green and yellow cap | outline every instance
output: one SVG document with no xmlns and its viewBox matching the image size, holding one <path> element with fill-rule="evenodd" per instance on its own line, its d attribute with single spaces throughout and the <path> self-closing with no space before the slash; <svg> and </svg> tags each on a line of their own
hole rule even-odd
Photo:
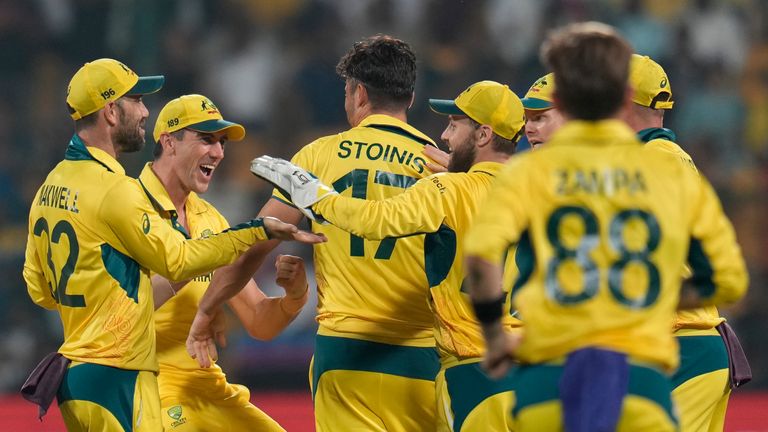
<svg viewBox="0 0 768 432">
<path fill-rule="evenodd" d="M 545 110 L 553 108 L 553 95 L 555 87 L 555 82 L 553 73 L 549 73 L 535 81 L 521 101 L 525 109 L 530 110 Z"/>
<path fill-rule="evenodd" d="M 227 138 L 232 141 L 241 141 L 245 136 L 245 130 L 242 125 L 224 120 L 216 105 L 207 97 L 197 94 L 189 94 L 172 100 L 165 105 L 160 112 L 153 133 L 154 139 L 157 143 L 162 133 L 172 133 L 185 128 L 197 131 L 211 133 L 226 130 Z"/>
<path fill-rule="evenodd" d="M 473 84 L 465 90 L 454 100 L 429 99 L 429 104 L 432 110 L 438 114 L 467 116 L 481 124 L 490 125 L 496 134 L 506 139 L 514 140 L 519 137 L 525 123 L 525 119 L 523 107 L 518 96 L 505 85 L 492 81 L 487 80 Z"/>
<path fill-rule="evenodd" d="M 630 85 L 634 88 L 633 102 L 643 106 L 655 109 L 671 109 L 673 105 L 671 85 L 663 68 L 648 56 L 642 56 L 634 53 L 630 62 Z"/>
<path fill-rule="evenodd" d="M 67 91 L 66 102 L 72 110 L 71 116 L 74 120 L 78 120 L 103 108 L 108 102 L 116 100 L 125 95 L 138 95 L 151 94 L 160 90 L 164 83 L 164 75 L 140 77 L 124 64 L 114 59 L 103 58 L 84 64 L 75 74 L 70 81 Z"/>
</svg>

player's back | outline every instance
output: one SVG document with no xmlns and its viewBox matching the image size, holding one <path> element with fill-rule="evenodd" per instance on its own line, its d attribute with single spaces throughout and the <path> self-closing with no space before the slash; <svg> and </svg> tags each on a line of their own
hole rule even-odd
<svg viewBox="0 0 768 432">
<path fill-rule="evenodd" d="M 522 287 L 512 295 L 526 325 L 526 338 L 518 353 L 521 359 L 533 362 L 553 360 L 582 347 L 595 346 L 627 353 L 638 359 L 671 368 L 677 364 L 677 347 L 668 329 L 678 302 L 680 286 L 680 269 L 688 256 L 705 271 L 701 274 L 718 281 L 731 295 L 744 288 L 733 233 L 710 187 L 694 172 L 669 155 L 645 151 L 628 128 L 616 122 L 572 122 L 563 127 L 543 150 L 519 157 L 508 166 L 497 189 L 501 195 L 505 187 L 527 189 L 529 198 L 523 209 L 518 206 L 513 223 L 531 238 L 518 246 L 518 255 L 529 255 L 536 267 L 522 274 Z M 725 250 L 704 250 L 709 246 L 692 231 L 694 223 L 708 234 L 721 232 Z"/>
<path fill-rule="evenodd" d="M 110 202 L 108 195 L 114 186 L 134 181 L 125 176 L 122 168 L 114 159 L 97 149 L 89 148 L 89 154 L 76 136 L 67 151 L 67 158 L 51 171 L 36 195 L 31 208 L 29 222 L 30 242 L 34 244 L 35 254 L 28 253 L 25 268 L 25 278 L 30 277 L 29 266 L 40 266 L 51 288 L 50 293 L 63 323 L 64 341 L 58 352 L 73 360 L 106 365 L 125 369 L 156 370 L 155 337 L 152 316 L 152 298 L 149 286 L 139 274 L 146 271 L 127 255 L 100 216 L 102 206 L 119 205 L 116 201 Z M 142 221 L 136 219 L 135 224 L 140 229 Z M 27 282 L 31 290 L 37 284 Z"/>
<path fill-rule="evenodd" d="M 431 313 L 428 308 L 423 235 L 377 241 L 364 240 L 330 225 L 313 224 L 312 229 L 326 234 L 330 241 L 313 249 L 318 289 L 318 318 L 321 328 L 320 332 L 328 331 L 355 337 L 390 343 L 423 346 L 433 346 Z M 339 134 L 318 139 L 297 153 L 292 162 L 307 169 L 341 194 L 352 197 L 379 200 L 401 193 L 419 179 L 429 174 L 422 154 L 423 146 L 434 144 L 428 137 L 405 123 L 386 115 L 372 115 L 363 120 L 358 126 Z"/>
</svg>

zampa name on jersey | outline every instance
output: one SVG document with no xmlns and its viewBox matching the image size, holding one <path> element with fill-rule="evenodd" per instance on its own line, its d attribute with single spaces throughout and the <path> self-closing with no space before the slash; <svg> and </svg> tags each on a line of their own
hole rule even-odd
<svg viewBox="0 0 768 432">
<path fill-rule="evenodd" d="M 600 170 L 565 169 L 556 171 L 556 195 L 572 195 L 582 193 L 609 196 L 624 192 L 632 195 L 639 192 L 645 193 L 647 189 L 643 173 L 639 171 L 630 172 L 620 168 L 608 168 Z"/>
</svg>

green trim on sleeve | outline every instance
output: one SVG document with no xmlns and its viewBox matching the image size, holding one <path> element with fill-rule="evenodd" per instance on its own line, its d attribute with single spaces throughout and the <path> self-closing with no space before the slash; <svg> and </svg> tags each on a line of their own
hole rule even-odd
<svg viewBox="0 0 768 432">
<path fill-rule="evenodd" d="M 130 257 L 118 251 L 108 244 L 101 244 L 101 251 L 102 261 L 106 270 L 112 278 L 116 280 L 120 286 L 133 301 L 138 304 L 138 295 L 140 280 L 140 267 L 138 263 Z"/>
</svg>

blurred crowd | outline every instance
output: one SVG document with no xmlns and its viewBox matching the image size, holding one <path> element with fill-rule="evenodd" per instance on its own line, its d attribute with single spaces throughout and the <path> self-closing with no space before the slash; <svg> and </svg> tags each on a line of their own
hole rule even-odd
<svg viewBox="0 0 768 432">
<path fill-rule="evenodd" d="M 147 129 L 151 132 L 158 110 L 169 100 L 185 93 L 201 93 L 212 98 L 227 118 L 247 126 L 246 141 L 229 145 L 206 198 L 233 222 L 252 217 L 269 196 L 270 188 L 250 175 L 245 162 L 261 154 L 288 157 L 314 138 L 347 129 L 343 81 L 335 75 L 335 63 L 354 41 L 376 33 L 391 34 L 412 44 L 419 61 L 416 99 L 408 121 L 438 140 L 446 119 L 429 112 L 426 98 L 452 98 L 470 83 L 487 78 L 506 83 L 521 97 L 534 80 L 545 73 L 538 59 L 538 46 L 549 29 L 568 22 L 596 19 L 616 26 L 641 54 L 650 55 L 668 71 L 676 104 L 665 121 L 719 192 L 727 213 L 733 220 L 753 278 L 747 299 L 724 312 L 739 333 L 756 374 L 751 388 L 768 388 L 768 345 L 762 343 L 768 324 L 761 315 L 768 309 L 768 295 L 762 289 L 768 277 L 768 237 L 763 224 L 768 215 L 768 2 L 761 0 L 157 0 L 0 0 L 0 221 L 0 265 L 5 282 L 0 285 L 0 360 L 0 391 L 16 391 L 28 369 L 62 340 L 58 317 L 34 306 L 27 296 L 21 275 L 29 204 L 47 172 L 61 159 L 73 129 L 64 100 L 68 80 L 84 62 L 102 57 L 119 58 L 141 75 L 165 74 L 167 83 L 160 93 L 144 98 L 150 112 Z M 315 326 L 311 301 L 286 333 L 271 343 L 256 342 L 234 329 L 222 361 L 234 379 L 256 387 L 305 385 Z M 142 152 L 121 158 L 129 175 L 136 175 L 151 156 L 152 142 Z M 267 263 L 256 278 L 266 292 L 277 292 Z M 307 249 L 290 251 L 311 258 Z"/>
</svg>

